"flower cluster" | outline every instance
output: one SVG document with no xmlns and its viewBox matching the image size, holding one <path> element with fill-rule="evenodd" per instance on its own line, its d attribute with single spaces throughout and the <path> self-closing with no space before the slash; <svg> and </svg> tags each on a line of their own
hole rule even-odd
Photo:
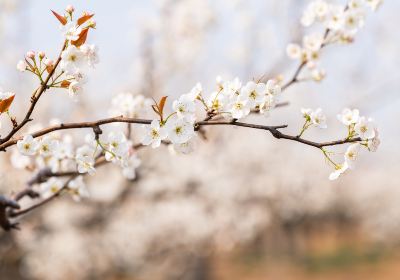
<svg viewBox="0 0 400 280">
<path fill-rule="evenodd" d="M 359 30 L 364 24 L 366 12 L 366 8 L 369 7 L 375 11 L 381 4 L 383 0 L 352 0 L 346 5 L 330 4 L 323 0 L 317 0 L 310 3 L 306 9 L 301 20 L 302 25 L 307 27 L 319 22 L 325 29 L 325 34 L 314 33 L 304 36 L 302 45 L 292 43 L 288 45 L 286 51 L 288 56 L 292 59 L 298 60 L 310 70 L 312 79 L 316 81 L 321 81 L 325 76 L 325 71 L 319 67 L 319 61 L 321 49 L 328 44 L 339 43 L 349 43 L 353 42 L 355 36 Z"/>
<path fill-rule="evenodd" d="M 347 127 L 348 133 L 347 139 L 354 139 L 359 138 L 360 140 L 350 145 L 347 149 L 344 155 L 344 162 L 340 164 L 337 164 L 330 159 L 325 150 L 324 153 L 325 155 L 334 166 L 335 170 L 329 177 L 330 180 L 335 180 L 348 169 L 353 169 L 362 147 L 366 148 L 368 151 L 375 152 L 378 148 L 380 144 L 379 134 L 375 124 L 371 118 L 367 118 L 359 115 L 359 110 L 346 108 L 337 116 L 339 121 Z"/>
</svg>

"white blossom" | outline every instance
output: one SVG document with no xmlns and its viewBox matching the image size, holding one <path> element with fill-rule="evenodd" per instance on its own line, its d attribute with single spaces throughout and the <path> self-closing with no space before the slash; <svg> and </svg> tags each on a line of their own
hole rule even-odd
<svg viewBox="0 0 400 280">
<path fill-rule="evenodd" d="M 93 68 L 95 64 L 99 63 L 98 48 L 96 45 L 91 45 L 85 44 L 81 46 L 80 49 L 82 51 L 86 58 L 89 66 Z"/>
<path fill-rule="evenodd" d="M 28 66 L 26 62 L 24 60 L 20 60 L 17 64 L 17 70 L 21 72 L 25 72 Z"/>
<path fill-rule="evenodd" d="M 79 38 L 79 36 L 82 31 L 82 27 L 78 26 L 77 26 L 75 22 L 70 22 L 65 25 L 61 26 L 62 32 L 66 40 L 75 41 Z"/>
<path fill-rule="evenodd" d="M 74 45 L 70 45 L 62 52 L 61 56 L 61 60 L 60 65 L 61 69 L 65 71 L 67 75 L 68 74 L 72 74 L 76 72 L 80 71 L 80 67 L 83 66 L 85 60 L 85 56 L 83 52 L 75 46 Z"/>
<path fill-rule="evenodd" d="M 182 119 L 174 118 L 172 118 L 167 122 L 168 138 L 173 144 L 181 144 L 186 142 L 190 140 L 194 135 L 195 134 L 193 124 Z"/>
<path fill-rule="evenodd" d="M 360 117 L 357 123 L 355 124 L 354 129 L 355 131 L 361 139 L 371 139 L 375 137 L 375 133 L 374 124 L 371 118 L 367 119 L 364 117 Z"/>
<path fill-rule="evenodd" d="M 141 165 L 141 161 L 137 156 L 136 154 L 132 154 L 122 162 L 122 173 L 124 177 L 130 180 L 132 180 L 136 178 L 136 169 Z"/>
<path fill-rule="evenodd" d="M 231 107 L 232 108 L 228 111 L 231 113 L 232 118 L 236 119 L 240 119 L 246 116 L 250 113 L 250 109 L 251 109 L 249 105 L 248 99 L 249 98 L 242 95 L 239 95 L 234 102 L 230 105 Z"/>
<path fill-rule="evenodd" d="M 23 139 L 18 141 L 17 143 L 17 147 L 19 151 L 22 155 L 32 156 L 32 155 L 36 154 L 37 151 L 39 147 L 39 144 L 37 140 L 32 137 L 32 135 L 25 135 Z"/>
<path fill-rule="evenodd" d="M 89 192 L 84 181 L 82 176 L 78 176 L 78 177 L 70 182 L 69 182 L 68 186 L 68 190 L 74 200 L 78 202 L 81 201 L 82 198 L 86 198 L 89 197 Z"/>
<path fill-rule="evenodd" d="M 343 124 L 347 126 L 357 123 L 359 119 L 359 110 L 355 109 L 352 110 L 348 108 L 344 108 L 346 109 L 343 109 L 342 113 L 337 115 L 337 117 Z"/>
<path fill-rule="evenodd" d="M 157 120 L 153 120 L 150 125 L 145 125 L 142 127 L 146 130 L 141 141 L 143 145 L 150 145 L 151 143 L 152 148 L 156 148 L 160 146 L 162 140 L 166 139 L 168 135 L 166 130 L 165 128 L 160 126 L 160 122 Z"/>
<path fill-rule="evenodd" d="M 195 120 L 195 104 L 192 96 L 188 94 L 184 94 L 179 97 L 179 99 L 174 101 L 172 106 L 174 111 L 176 112 L 178 118 L 183 119 L 189 122 L 194 122 Z"/>
<path fill-rule="evenodd" d="M 357 160 L 359 153 L 360 149 L 360 145 L 359 143 L 355 143 L 351 145 L 347 148 L 347 149 L 344 156 L 346 162 L 349 168 L 354 168 L 355 164 L 356 159 Z"/>
<path fill-rule="evenodd" d="M 57 140 L 53 139 L 49 136 L 44 136 L 39 142 L 39 148 L 38 148 L 40 155 L 41 155 L 45 157 L 52 156 L 57 149 L 59 144 L 59 143 Z"/>
<path fill-rule="evenodd" d="M 81 146 L 83 147 L 78 148 L 76 154 L 75 159 L 77 166 L 78 172 L 81 173 L 88 173 L 92 176 L 95 172 L 94 164 L 95 164 L 94 154 L 95 152 L 93 148 L 87 145 Z"/>
<path fill-rule="evenodd" d="M 310 117 L 310 119 L 312 123 L 320 128 L 327 128 L 326 119 L 326 117 L 323 113 L 321 108 L 317 108 L 315 111 L 311 112 Z"/>
<path fill-rule="evenodd" d="M 52 177 L 46 182 L 41 184 L 40 187 L 40 191 L 43 197 L 48 197 L 57 193 L 62 189 L 64 184 L 63 181 L 58 178 L 54 177 Z"/>
<path fill-rule="evenodd" d="M 339 178 L 341 174 L 343 174 L 349 167 L 347 162 L 346 161 L 342 164 L 338 165 L 334 172 L 331 173 L 329 177 L 329 180 L 335 180 Z"/>
</svg>

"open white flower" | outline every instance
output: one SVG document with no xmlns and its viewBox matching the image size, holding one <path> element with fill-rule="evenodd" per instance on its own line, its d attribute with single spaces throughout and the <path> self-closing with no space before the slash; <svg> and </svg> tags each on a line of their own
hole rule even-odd
<svg viewBox="0 0 400 280">
<path fill-rule="evenodd" d="M 129 151 L 130 147 L 129 143 L 126 138 L 123 132 L 110 132 L 108 136 L 107 149 L 105 153 L 105 157 L 107 161 L 111 161 L 120 160 L 128 156 Z"/>
<path fill-rule="evenodd" d="M 28 65 L 27 64 L 24 60 L 20 60 L 17 64 L 17 70 L 21 72 L 27 71 L 26 70 Z"/>
<path fill-rule="evenodd" d="M 277 81 L 275 80 L 268 80 L 266 84 L 267 92 L 267 94 L 269 94 L 275 97 L 276 100 L 279 96 L 281 92 L 281 87 Z"/>
<path fill-rule="evenodd" d="M 17 147 L 19 151 L 22 155 L 30 156 L 36 154 L 37 151 L 39 147 L 38 141 L 31 136 L 33 135 L 25 135 L 23 139 L 18 141 L 17 143 Z"/>
<path fill-rule="evenodd" d="M 62 32 L 66 40 L 75 41 L 79 38 L 80 33 L 82 32 L 82 28 L 76 25 L 76 23 L 71 21 L 65 25 L 61 26 Z"/>
<path fill-rule="evenodd" d="M 302 48 L 297 44 L 292 44 L 294 43 L 287 45 L 286 52 L 287 56 L 292 59 L 300 59 L 302 54 Z"/>
<path fill-rule="evenodd" d="M 81 46 L 80 49 L 85 56 L 90 67 L 94 67 L 95 64 L 99 63 L 98 48 L 96 45 L 91 45 L 85 44 Z"/>
<path fill-rule="evenodd" d="M 39 142 L 39 148 L 38 148 L 40 155 L 44 156 L 45 157 L 51 156 L 57 151 L 59 143 L 58 141 L 48 136 L 44 136 Z"/>
<path fill-rule="evenodd" d="M 70 45 L 62 52 L 61 56 L 61 60 L 60 65 L 61 69 L 65 71 L 67 75 L 68 74 L 72 74 L 80 71 L 80 67 L 83 65 L 85 57 L 84 53 L 74 45 Z"/>
<path fill-rule="evenodd" d="M 194 101 L 193 96 L 192 96 L 188 94 L 184 94 L 179 97 L 179 99 L 174 101 L 172 106 L 174 111 L 176 112 L 178 118 L 183 119 L 189 122 L 194 122 L 195 120 L 195 105 Z"/>
<path fill-rule="evenodd" d="M 358 121 L 354 127 L 355 132 L 356 132 L 361 139 L 371 139 L 375 137 L 375 133 L 374 124 L 371 118 L 367 119 L 364 117 L 360 117 Z"/>
<path fill-rule="evenodd" d="M 122 173 L 124 177 L 130 180 L 132 180 L 136 178 L 136 169 L 140 166 L 141 162 L 141 161 L 137 156 L 136 154 L 132 154 L 132 155 L 125 159 L 122 163 Z"/>
<path fill-rule="evenodd" d="M 79 202 L 82 198 L 86 198 L 89 197 L 89 192 L 84 181 L 82 176 L 78 176 L 78 177 L 70 182 L 69 182 L 68 186 L 68 190 L 74 200 L 75 201 Z"/>
<path fill-rule="evenodd" d="M 62 189 L 64 184 L 62 180 L 58 179 L 59 178 L 52 177 L 46 182 L 41 184 L 40 187 L 40 191 L 43 197 L 48 197 L 57 193 Z"/>
<path fill-rule="evenodd" d="M 173 119 L 168 120 L 167 125 L 168 135 L 168 139 L 174 144 L 180 144 L 184 143 L 188 141 L 193 137 L 195 133 L 194 131 L 194 127 L 192 123 L 184 121 L 185 120 L 175 118 L 171 118 Z"/>
<path fill-rule="evenodd" d="M 68 88 L 68 92 L 70 97 L 74 100 L 77 100 L 77 97 L 82 94 L 83 90 L 82 84 L 79 82 L 75 80 L 72 80 Z"/>
<path fill-rule="evenodd" d="M 337 117 L 343 124 L 348 126 L 352 124 L 356 124 L 358 122 L 359 118 L 359 110 L 355 109 L 352 110 L 348 108 L 344 108 L 346 109 L 343 109 L 342 113 L 337 115 Z"/>
<path fill-rule="evenodd" d="M 236 119 L 240 119 L 246 116 L 250 113 L 250 105 L 249 107 L 248 97 L 241 95 L 239 95 L 234 102 L 230 105 L 231 109 L 229 111 L 231 114 L 232 118 Z"/>
<path fill-rule="evenodd" d="M 322 45 L 323 41 L 323 37 L 321 34 L 317 33 L 303 37 L 303 45 L 305 49 L 311 51 L 315 52 L 319 51 Z"/>
<path fill-rule="evenodd" d="M 366 4 L 374 11 L 375 11 L 380 7 L 383 2 L 383 0 L 365 0 Z"/>
<path fill-rule="evenodd" d="M 264 103 L 266 98 L 267 88 L 265 84 L 263 83 L 256 83 L 252 81 L 250 81 L 243 87 L 242 87 L 240 95 L 244 96 L 244 98 L 248 100 L 248 105 L 253 108 L 260 105 Z"/>
<path fill-rule="evenodd" d="M 359 153 L 360 149 L 360 145 L 359 143 L 355 143 L 351 145 L 347 148 L 347 149 L 344 156 L 346 162 L 349 168 L 354 168 L 356 160 L 357 160 Z"/>
<path fill-rule="evenodd" d="M 379 137 L 379 133 L 377 129 L 375 128 L 374 127 L 375 134 L 373 138 L 368 140 L 368 147 L 369 151 L 374 152 L 376 152 L 381 142 Z"/>
<path fill-rule="evenodd" d="M 335 180 L 339 178 L 341 174 L 343 174 L 349 167 L 347 163 L 348 162 L 344 162 L 343 164 L 338 165 L 338 166 L 335 170 L 335 171 L 330 174 L 329 179 L 330 180 Z"/>
<path fill-rule="evenodd" d="M 95 152 L 93 148 L 87 145 L 86 145 L 77 149 L 75 159 L 77 166 L 78 172 L 81 173 L 88 173 L 92 176 L 95 172 L 94 164 L 95 164 L 94 154 Z"/>
<path fill-rule="evenodd" d="M 327 128 L 326 119 L 326 117 L 323 113 L 321 108 L 317 108 L 315 111 L 311 112 L 310 117 L 310 119 L 312 123 L 320 128 Z"/>
<path fill-rule="evenodd" d="M 145 130 L 145 132 L 141 142 L 144 145 L 150 145 L 151 143 L 152 148 L 156 148 L 160 146 L 162 140 L 166 139 L 168 135 L 164 127 L 161 127 L 159 121 L 157 120 L 153 120 L 150 126 L 148 125 L 144 125 L 143 127 Z"/>
</svg>

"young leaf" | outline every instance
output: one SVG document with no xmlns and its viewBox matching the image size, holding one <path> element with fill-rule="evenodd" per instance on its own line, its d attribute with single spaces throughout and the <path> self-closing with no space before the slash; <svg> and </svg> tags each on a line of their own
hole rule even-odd
<svg viewBox="0 0 400 280">
<path fill-rule="evenodd" d="M 70 81 L 65 80 L 61 82 L 60 86 L 64 88 L 68 88 L 71 83 Z"/>
<path fill-rule="evenodd" d="M 3 100 L 0 100 L 0 114 L 6 112 L 8 110 L 12 103 L 14 99 L 15 95 L 13 95 L 8 98 Z"/>
<path fill-rule="evenodd" d="M 71 43 L 77 47 L 79 47 L 85 43 L 87 38 L 87 35 L 89 30 L 90 29 L 86 28 L 82 30 L 80 34 L 78 39 L 74 41 L 71 41 Z"/>
<path fill-rule="evenodd" d="M 59 20 L 62 25 L 66 25 L 67 23 L 67 19 L 63 16 L 62 16 L 54 11 L 52 10 L 51 10 L 54 16 Z"/>
<path fill-rule="evenodd" d="M 77 21 L 78 26 L 82 25 L 83 24 L 94 16 L 94 14 L 85 14 L 81 16 Z"/>
<path fill-rule="evenodd" d="M 166 100 L 168 96 L 163 96 L 160 101 L 158 106 L 160 113 L 159 111 L 161 118 L 163 115 L 163 111 L 166 101 Z"/>
</svg>

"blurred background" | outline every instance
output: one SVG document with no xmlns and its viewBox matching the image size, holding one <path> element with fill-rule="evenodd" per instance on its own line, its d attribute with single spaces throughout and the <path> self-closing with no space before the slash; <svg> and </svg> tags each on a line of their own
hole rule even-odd
<svg viewBox="0 0 400 280">
<path fill-rule="evenodd" d="M 400 39 L 398 32 L 400 1 L 386 1 L 377 13 L 368 13 L 367 22 L 352 45 L 328 47 L 323 51 L 322 62 L 328 77 L 321 83 L 306 83 L 293 86 L 282 96 L 291 105 L 273 111 L 268 119 L 255 117 L 248 120 L 266 124 L 289 124 L 288 132 L 297 133 L 302 124 L 300 107 L 322 107 L 328 116 L 328 130 L 307 132 L 306 137 L 318 140 L 330 140 L 346 133 L 335 117 L 345 107 L 357 107 L 363 115 L 373 117 L 379 125 L 382 144 L 377 153 L 362 154 L 356 169 L 334 182 L 327 180 L 331 170 L 318 150 L 301 144 L 276 140 L 264 132 L 226 127 L 208 129 L 207 141 L 201 140 L 195 152 L 189 155 L 171 155 L 167 148 L 140 150 L 142 165 L 134 182 L 125 181 L 116 167 L 102 167 L 88 182 L 91 198 L 78 204 L 65 196 L 22 219 L 22 231 L 9 233 L 0 232 L 0 279 L 156 279 L 213 280 L 238 279 L 400 279 L 400 170 L 399 127 Z M 208 93 L 214 89 L 216 75 L 245 80 L 282 74 L 288 79 L 297 66 L 284 55 L 287 43 L 300 41 L 307 30 L 300 27 L 299 20 L 308 0 L 204 0 L 102 1 L 0 0 L 0 84 L 3 89 L 15 91 L 17 95 L 13 107 L 18 117 L 23 113 L 37 81 L 16 71 L 15 66 L 27 50 L 45 51 L 51 58 L 57 56 L 63 39 L 50 9 L 60 11 L 72 3 L 78 12 L 86 10 L 96 13 L 97 30 L 91 33 L 88 41 L 99 46 L 101 61 L 89 75 L 89 82 L 79 103 L 74 103 L 65 91 L 50 91 L 41 100 L 35 119 L 47 125 L 50 118 L 57 118 L 64 122 L 88 120 L 109 116 L 110 99 L 123 90 L 156 98 L 164 95 L 177 96 L 187 92 L 199 81 Z M 11 168 L 9 155 L 0 154 L 0 191 L 7 194 L 22 188 L 31 174 Z M 76 133 L 74 140 L 84 142 L 84 134 Z"/>
</svg>

